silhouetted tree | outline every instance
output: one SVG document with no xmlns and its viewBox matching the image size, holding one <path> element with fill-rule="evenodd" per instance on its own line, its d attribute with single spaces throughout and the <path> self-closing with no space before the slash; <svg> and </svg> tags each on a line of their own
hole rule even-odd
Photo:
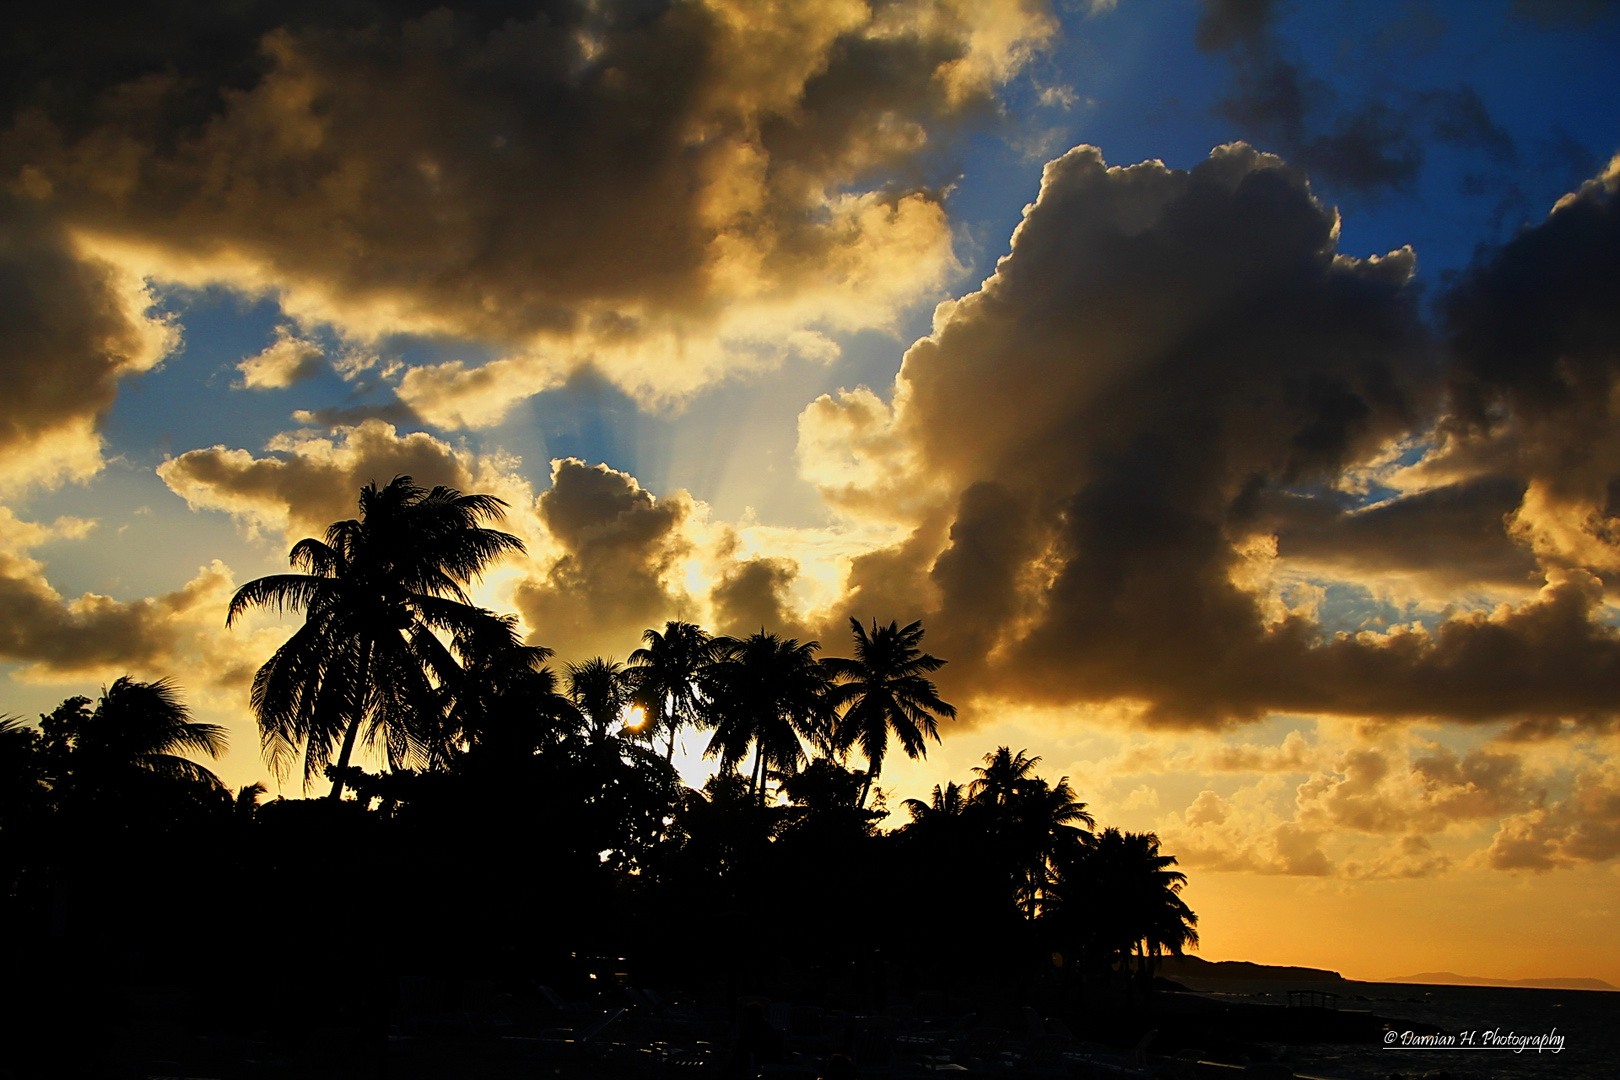
<svg viewBox="0 0 1620 1080">
<path fill-rule="evenodd" d="M 911 759 L 926 756 L 926 739 L 939 740 L 936 716 L 955 717 L 955 708 L 939 698 L 934 683 L 925 676 L 943 666 L 946 662 L 919 650 L 923 632 L 919 621 L 900 629 L 895 621 L 881 627 L 874 619 L 870 635 L 856 618 L 849 619 L 855 641 L 854 659 L 828 658 L 822 663 L 838 683 L 830 693 L 832 705 L 843 710 L 833 730 L 833 744 L 842 752 L 858 745 L 869 764 L 858 801 L 864 806 L 871 787 L 880 774 L 891 732 Z"/>
<path fill-rule="evenodd" d="M 999 808 L 999 834 L 1006 840 L 1018 863 L 1019 901 L 1026 918 L 1034 919 L 1049 883 L 1054 862 L 1083 845 L 1091 836 L 1086 830 L 1096 825 L 1093 817 L 1076 797 L 1065 776 L 1052 786 L 1038 777 L 1019 787 L 1010 802 Z"/>
<path fill-rule="evenodd" d="M 724 767 L 735 767 L 753 750 L 754 762 L 750 775 L 749 792 L 763 802 L 769 772 L 794 772 L 806 756 L 800 738 L 823 744 L 828 741 L 830 712 L 828 693 L 831 683 L 827 670 L 815 657 L 819 642 L 802 642 L 761 631 L 745 639 L 723 638 L 714 641 L 716 658 L 706 669 L 703 688 L 712 705 L 715 728 L 705 756 L 719 756 Z"/>
<path fill-rule="evenodd" d="M 305 784 L 322 771 L 337 746 L 337 775 L 329 797 L 342 797 L 341 775 L 362 732 L 368 745 L 381 738 L 390 768 L 429 762 L 443 726 L 425 712 L 435 700 L 427 668 L 446 672 L 454 662 L 434 631 L 457 636 L 501 634 L 503 625 L 490 613 L 472 605 L 464 589 L 498 556 L 524 550 L 518 538 L 480 525 L 501 518 L 505 503 L 489 495 L 467 495 L 449 487 L 421 488 L 402 475 L 381 489 L 370 483 L 359 494 L 360 517 L 331 524 L 324 541 L 306 537 L 292 548 L 289 562 L 303 573 L 267 576 L 245 584 L 232 598 L 226 621 L 228 627 L 252 606 L 305 613 L 305 622 L 255 675 L 251 700 L 268 760 L 281 776 L 302 747 Z"/>
<path fill-rule="evenodd" d="M 39 732 L 19 716 L 0 716 L 0 829 L 22 819 L 49 791 L 41 749 Z"/>
<path fill-rule="evenodd" d="M 1197 917 L 1180 896 L 1187 877 L 1172 868 L 1176 857 L 1161 854 L 1157 834 L 1124 832 L 1108 827 L 1085 843 L 1064 851 L 1055 861 L 1043 921 L 1052 922 L 1060 949 L 1093 969 L 1110 970 L 1115 964 L 1134 965 L 1139 980 L 1146 986 L 1162 954 L 1179 955 L 1198 944 Z"/>
<path fill-rule="evenodd" d="M 1064 777 L 1054 786 L 1033 773 L 1041 758 L 1003 746 L 984 756 L 985 766 L 973 769 L 977 776 L 970 789 L 974 808 L 984 813 L 987 827 L 995 837 L 1001 863 L 1019 907 L 1026 919 L 1036 918 L 1054 859 L 1090 838 L 1086 831 L 1096 823 Z"/>
<path fill-rule="evenodd" d="M 596 657 L 568 667 L 568 696 L 586 719 L 586 730 L 592 742 L 608 738 L 614 725 L 623 723 L 626 710 L 633 704 L 637 680 L 619 662 Z"/>
<path fill-rule="evenodd" d="M 665 761 L 672 760 L 675 737 L 679 728 L 699 722 L 702 697 L 699 687 L 705 669 L 714 657 L 713 640 L 707 632 L 693 624 L 674 620 L 666 622 L 663 634 L 649 628 L 643 633 L 644 646 L 631 654 L 629 664 L 637 679 L 637 694 L 648 714 L 648 738 L 661 733 L 666 739 Z"/>
<path fill-rule="evenodd" d="M 482 622 L 455 637 L 451 645 L 461 664 L 438 673 L 440 706 L 435 712 L 442 717 L 444 732 L 439 742 L 442 753 L 456 746 L 485 757 L 501 756 L 516 759 L 584 730 L 585 718 L 576 705 L 557 692 L 557 677 L 544 663 L 553 653 L 546 647 L 523 645 L 517 640 L 515 616 L 501 616 L 498 629 L 487 633 L 490 623 Z"/>
<path fill-rule="evenodd" d="M 83 704 L 59 713 L 58 719 L 68 722 L 61 733 L 71 745 L 69 765 L 73 783 L 82 788 L 92 787 L 106 791 L 127 785 L 131 779 L 146 776 L 220 792 L 224 787 L 212 771 L 183 755 L 193 753 L 216 759 L 228 746 L 223 726 L 193 721 L 174 684 L 165 678 L 146 684 L 124 675 L 105 688 L 91 711 L 87 698 L 69 699 Z"/>
<path fill-rule="evenodd" d="M 970 792 L 973 799 L 998 806 L 1007 805 L 1018 793 L 1022 787 L 1032 782 L 1034 768 L 1041 760 L 1041 756 L 1029 757 L 1026 750 L 1020 750 L 1015 756 L 1006 745 L 984 755 L 985 766 L 972 768 L 977 777 L 970 785 Z"/>
<path fill-rule="evenodd" d="M 911 821 L 905 828 L 917 831 L 926 831 L 942 827 L 947 823 L 962 819 L 969 811 L 972 804 L 965 789 L 953 781 L 943 786 L 935 784 L 930 803 L 915 799 L 907 799 L 902 804 L 908 811 Z"/>
</svg>

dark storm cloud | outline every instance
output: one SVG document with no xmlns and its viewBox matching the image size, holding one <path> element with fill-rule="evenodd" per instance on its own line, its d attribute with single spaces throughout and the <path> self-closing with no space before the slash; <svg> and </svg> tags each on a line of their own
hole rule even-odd
<svg viewBox="0 0 1620 1080">
<path fill-rule="evenodd" d="M 1444 313 L 1455 359 L 1452 382 L 1460 420 L 1482 430 L 1508 421 L 1549 445 L 1530 448 L 1531 455 L 1544 454 L 1539 475 L 1565 471 L 1572 463 L 1582 475 L 1593 462 L 1587 452 L 1614 423 L 1609 398 L 1620 372 L 1620 265 L 1620 201 L 1615 194 L 1620 168 L 1613 168 L 1608 179 L 1589 182 L 1580 192 L 1564 199 L 1546 221 L 1478 260 L 1445 299 Z"/>
<path fill-rule="evenodd" d="M 1206 0 L 1195 36 L 1199 49 L 1225 55 L 1233 65 L 1234 86 L 1218 110 L 1237 124 L 1243 137 L 1278 152 L 1322 181 L 1364 194 L 1406 188 L 1416 180 L 1425 160 L 1425 142 L 1437 141 L 1480 150 L 1496 161 L 1511 161 L 1516 155 L 1512 139 L 1492 118 L 1478 93 L 1471 87 L 1402 94 L 1346 105 L 1332 87 L 1291 57 L 1272 29 L 1284 6 L 1271 0 Z"/>
<path fill-rule="evenodd" d="M 1469 719 L 1587 715 L 1609 710 L 1620 669 L 1620 637 L 1601 622 L 1602 582 L 1579 568 L 1551 569 L 1540 595 L 1518 607 L 1450 617 L 1431 633 L 1415 628 L 1332 639 L 1302 615 L 1283 617 L 1263 604 L 1267 538 L 1300 557 L 1362 571 L 1447 573 L 1436 539 L 1460 553 L 1451 580 L 1523 582 L 1531 561 L 1513 541 L 1525 522 L 1521 478 L 1476 473 L 1356 514 L 1325 495 L 1345 472 L 1435 421 L 1444 379 L 1436 348 L 1417 317 L 1407 251 L 1371 261 L 1336 254 L 1336 218 L 1282 162 L 1234 145 L 1186 173 L 1151 164 L 1109 170 L 1091 147 L 1051 163 L 1008 255 L 981 291 L 940 309 L 935 332 L 908 351 L 886 429 L 857 436 L 899 438 L 915 458 L 913 481 L 950 491 L 946 525 L 925 524 L 906 545 L 857 560 L 851 586 L 926 579 L 896 616 L 928 616 L 931 650 L 953 661 L 943 675 L 957 692 L 1069 702 L 1135 699 L 1154 722 L 1206 724 L 1282 711 Z M 1565 305 L 1525 317 L 1562 319 L 1601 292 L 1559 287 L 1547 287 Z M 1543 395 L 1576 420 L 1583 408 L 1554 388 Z M 803 417 L 832 425 L 828 398 Z M 1466 290 L 1451 308 L 1465 323 Z"/>
<path fill-rule="evenodd" d="M 156 272 L 222 277 L 277 289 L 303 315 L 363 335 L 401 328 L 452 333 L 511 347 L 562 350 L 488 369 L 489 379 L 455 365 L 421 371 L 403 390 L 413 406 L 472 396 L 478 407 L 445 406 L 441 417 L 481 422 L 593 355 L 627 387 L 675 395 L 723 374 L 729 364 L 694 340 L 649 362 L 634 346 L 697 332 L 748 336 L 758 325 L 720 324 L 728 307 L 755 305 L 795 322 L 880 323 L 951 267 L 950 237 L 937 192 L 883 190 L 883 177 L 965 116 L 988 111 L 994 90 L 1054 25 L 1034 4 L 918 0 L 877 5 L 834 3 L 763 9 L 740 0 L 673 4 L 419 5 L 230 5 L 219 11 L 175 5 L 115 12 L 99 27 L 62 8 L 38 10 L 17 36 L 9 86 L 10 125 L 0 138 L 0 173 L 65 222 L 147 252 Z"/>
</svg>

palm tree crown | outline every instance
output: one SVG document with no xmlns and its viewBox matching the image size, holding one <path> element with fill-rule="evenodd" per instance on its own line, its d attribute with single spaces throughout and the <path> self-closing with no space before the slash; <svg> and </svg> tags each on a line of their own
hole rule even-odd
<svg viewBox="0 0 1620 1080">
<path fill-rule="evenodd" d="M 1158 958 L 1166 953 L 1176 955 L 1199 944 L 1198 918 L 1181 896 L 1187 877 L 1173 868 L 1177 858 L 1161 854 L 1159 837 L 1153 833 L 1133 833 L 1107 828 L 1057 861 L 1052 900 L 1054 913 L 1069 925 L 1071 937 L 1087 943 L 1097 959 L 1136 957 L 1140 971 L 1150 976 Z"/>
<path fill-rule="evenodd" d="M 927 803 L 917 799 L 906 799 L 902 804 L 908 812 L 913 826 L 928 828 L 940 822 L 960 818 L 967 813 L 972 805 L 963 787 L 953 782 L 948 782 L 943 786 L 936 784 L 932 793 L 931 801 Z"/>
<path fill-rule="evenodd" d="M 714 641 L 715 659 L 705 670 L 703 692 L 713 702 L 716 726 L 705 755 L 720 757 L 725 768 L 734 768 L 753 749 L 755 756 L 749 791 L 763 801 L 765 781 L 769 772 L 792 773 L 805 758 L 801 737 L 821 744 L 826 742 L 829 715 L 828 692 L 831 684 L 828 671 L 815 657 L 819 642 L 803 642 L 760 631 L 745 639 L 721 638 Z"/>
<path fill-rule="evenodd" d="M 984 756 L 985 766 L 972 769 L 979 777 L 973 781 L 970 788 L 973 798 L 1002 807 L 1012 802 L 1021 791 L 1036 782 L 1033 772 L 1034 768 L 1042 759 L 1039 755 L 1030 758 L 1024 749 L 1014 754 L 1008 746 L 1002 746 Z"/>
<path fill-rule="evenodd" d="M 625 711 L 634 702 L 635 678 L 618 662 L 597 657 L 568 667 L 569 697 L 587 720 L 589 735 L 594 742 L 607 737 L 613 724 L 619 722 Z"/>
<path fill-rule="evenodd" d="M 192 720 L 172 681 L 164 678 L 147 684 L 124 675 L 105 688 L 93 711 L 84 714 L 72 733 L 75 776 L 88 783 L 104 783 L 121 771 L 132 770 L 220 790 L 224 788 L 213 772 L 184 755 L 199 754 L 216 759 L 228 746 L 224 727 Z"/>
<path fill-rule="evenodd" d="M 461 667 L 437 672 L 445 733 L 438 751 L 446 755 L 454 748 L 516 755 L 534 752 L 540 745 L 550 745 L 584 727 L 578 708 L 557 692 L 557 677 L 545 663 L 554 653 L 548 648 L 517 643 L 516 616 L 501 616 L 495 626 L 480 623 L 479 632 L 459 634 L 451 643 Z"/>
<path fill-rule="evenodd" d="M 303 573 L 272 575 L 247 583 L 233 596 L 226 619 L 228 627 L 251 606 L 305 613 L 305 622 L 255 675 L 251 699 L 267 759 L 281 776 L 302 747 L 305 786 L 323 769 L 341 739 L 337 768 L 346 768 L 357 736 L 363 731 L 368 746 L 381 738 L 391 767 L 428 762 L 444 727 L 423 714 L 435 697 L 427 669 L 447 672 L 454 663 L 434 630 L 456 636 L 514 634 L 514 629 L 472 604 L 464 590 L 494 558 L 524 549 L 520 539 L 481 525 L 501 517 L 505 503 L 489 495 L 468 495 L 443 485 L 428 491 L 401 475 L 382 488 L 370 483 L 360 493 L 358 518 L 333 523 L 323 541 L 307 537 L 292 548 L 289 562 Z M 332 798 L 341 797 L 342 779 L 334 781 Z"/>
<path fill-rule="evenodd" d="M 880 627 L 874 619 L 870 635 L 857 619 L 849 619 L 855 639 L 855 659 L 830 658 L 822 662 L 838 683 L 831 694 L 833 704 L 844 709 L 833 733 L 834 745 L 843 752 L 858 744 L 869 765 L 861 796 L 861 805 L 881 770 L 891 732 L 911 759 L 926 756 L 926 739 L 940 740 L 935 716 L 955 717 L 956 709 L 939 698 L 934 683 L 925 676 L 943 666 L 945 661 L 922 652 L 919 646 L 924 632 L 919 621 L 900 628 L 895 621 Z"/>
<path fill-rule="evenodd" d="M 667 622 L 663 634 L 650 628 L 642 634 L 646 646 L 631 653 L 629 663 L 638 680 L 637 695 L 648 712 L 648 737 L 662 731 L 666 738 L 666 761 L 672 759 L 675 735 L 680 726 L 697 722 L 702 699 L 698 683 L 706 666 L 714 657 L 713 639 L 702 628 L 690 623 L 672 620 Z"/>
</svg>

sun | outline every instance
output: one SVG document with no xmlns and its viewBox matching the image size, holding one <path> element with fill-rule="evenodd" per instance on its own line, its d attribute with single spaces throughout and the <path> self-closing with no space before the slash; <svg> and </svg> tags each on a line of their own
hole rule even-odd
<svg viewBox="0 0 1620 1080">
<path fill-rule="evenodd" d="M 622 709 L 619 716 L 625 730 L 630 731 L 640 731 L 647 722 L 646 710 L 640 704 L 629 704 Z"/>
</svg>

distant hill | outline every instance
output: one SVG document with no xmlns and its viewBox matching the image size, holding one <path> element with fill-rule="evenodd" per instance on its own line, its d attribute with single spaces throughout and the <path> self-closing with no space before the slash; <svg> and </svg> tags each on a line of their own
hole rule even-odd
<svg viewBox="0 0 1620 1080">
<path fill-rule="evenodd" d="M 1162 958 L 1159 974 L 1171 979 L 1190 977 L 1199 978 L 1219 978 L 1253 980 L 1343 981 L 1342 975 L 1334 971 L 1304 967 L 1265 965 L 1239 961 L 1210 962 L 1194 956 L 1170 957 Z"/>
<path fill-rule="evenodd" d="M 1509 980 L 1460 975 L 1450 972 L 1429 972 L 1413 975 L 1382 980 L 1388 983 L 1493 986 L 1592 990 L 1613 990 L 1620 989 L 1603 980 L 1592 978 L 1544 978 Z"/>
</svg>

